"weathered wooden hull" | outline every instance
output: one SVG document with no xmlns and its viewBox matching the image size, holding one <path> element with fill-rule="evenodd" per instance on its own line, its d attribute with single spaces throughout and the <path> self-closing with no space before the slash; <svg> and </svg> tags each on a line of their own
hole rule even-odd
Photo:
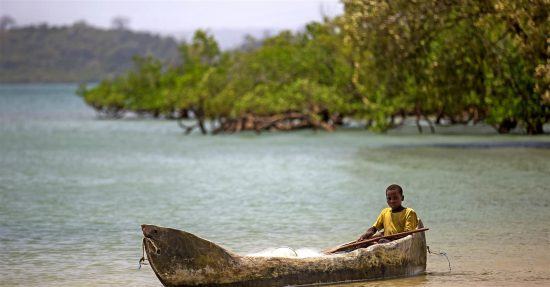
<svg viewBox="0 0 550 287">
<path fill-rule="evenodd" d="M 346 253 L 305 258 L 240 256 L 232 253 L 208 241 L 181 231 L 187 238 L 178 242 L 171 242 L 181 246 L 166 245 L 162 248 L 151 238 L 145 238 L 145 248 L 151 266 L 157 276 L 165 286 L 231 286 L 258 287 L 321 284 L 419 275 L 425 272 L 426 264 L 426 242 L 424 233 L 417 233 L 398 240 L 383 244 L 379 244 Z M 165 248 L 174 248 L 180 251 L 171 252 L 167 250 L 157 251 Z M 198 248 L 199 252 L 187 253 L 191 248 Z"/>
</svg>

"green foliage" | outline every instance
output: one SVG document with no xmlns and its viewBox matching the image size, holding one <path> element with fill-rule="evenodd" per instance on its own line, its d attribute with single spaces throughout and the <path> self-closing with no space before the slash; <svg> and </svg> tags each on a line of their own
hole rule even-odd
<svg viewBox="0 0 550 287">
<path fill-rule="evenodd" d="M 206 132 L 204 121 L 210 120 L 228 129 L 255 128 L 286 116 L 292 121 L 305 121 L 300 124 L 280 123 L 279 127 L 322 127 L 328 130 L 341 123 L 344 117 L 366 121 L 372 130 L 382 132 L 397 126 L 409 117 L 434 123 L 464 123 L 484 121 L 504 133 L 519 125 L 529 134 L 543 133 L 542 125 L 550 118 L 549 66 L 546 40 L 549 34 L 548 5 L 545 1 L 502 0 L 482 1 L 364 1 L 344 0 L 344 15 L 318 23 L 309 23 L 302 32 L 283 31 L 260 42 L 250 38 L 243 49 L 221 52 L 214 38 L 205 31 L 198 30 L 190 43 L 182 43 L 179 48 L 181 65 L 165 67 L 153 57 L 135 58 L 135 70 L 112 80 L 104 81 L 94 88 L 80 90 L 87 102 L 101 111 L 117 115 L 121 112 L 130 111 L 158 116 L 196 119 L 202 131 Z"/>
<path fill-rule="evenodd" d="M 548 83 L 544 79 L 548 64 L 547 36 L 549 32 L 549 5 L 547 1 L 500 0 L 488 1 L 466 1 L 450 2 L 432 0 L 422 1 L 360 1 L 346 0 L 343 27 L 346 35 L 344 43 L 350 46 L 354 54 L 354 76 L 351 81 L 362 96 L 367 107 L 367 118 L 375 120 L 375 127 L 381 130 L 393 127 L 384 120 L 396 113 L 439 121 L 444 118 L 454 122 L 461 122 L 485 120 L 496 127 L 500 132 L 509 132 L 509 128 L 502 127 L 511 123 L 520 123 L 529 134 L 543 133 L 542 126 L 549 118 L 549 103 L 543 95 L 548 94 Z"/>
</svg>

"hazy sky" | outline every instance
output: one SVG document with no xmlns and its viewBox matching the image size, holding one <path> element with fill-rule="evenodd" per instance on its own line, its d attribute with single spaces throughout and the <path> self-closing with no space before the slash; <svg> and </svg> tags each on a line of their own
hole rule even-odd
<svg viewBox="0 0 550 287">
<path fill-rule="evenodd" d="M 17 25 L 45 23 L 56 25 L 71 24 L 78 20 L 83 20 L 92 25 L 103 27 L 109 27 L 113 18 L 117 16 L 123 16 L 130 20 L 129 27 L 138 30 L 163 31 L 193 30 L 197 28 L 224 29 L 263 28 L 282 28 L 295 29 L 312 20 L 320 20 L 323 13 L 332 16 L 341 13 L 343 8 L 338 0 L 306 0 L 254 1 L 216 0 L 201 1 L 133 0 L 67 0 L 63 1 L 41 0 L 0 0 L 0 15 L 8 15 L 16 19 Z"/>
</svg>

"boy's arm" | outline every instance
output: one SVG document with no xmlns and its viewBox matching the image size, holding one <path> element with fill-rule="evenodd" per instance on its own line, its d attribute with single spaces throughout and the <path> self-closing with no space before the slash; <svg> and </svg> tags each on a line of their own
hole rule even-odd
<svg viewBox="0 0 550 287">
<path fill-rule="evenodd" d="M 377 228 L 373 226 L 374 227 L 371 227 L 363 234 L 355 241 L 360 241 L 365 240 L 371 237 L 377 232 Z"/>
<path fill-rule="evenodd" d="M 383 229 L 384 227 L 383 221 L 384 217 L 384 213 L 386 209 L 383 209 L 377 218 L 375 222 L 372 227 L 369 228 L 365 233 L 361 235 L 357 241 L 359 241 L 367 239 L 371 237 L 379 230 Z"/>
</svg>

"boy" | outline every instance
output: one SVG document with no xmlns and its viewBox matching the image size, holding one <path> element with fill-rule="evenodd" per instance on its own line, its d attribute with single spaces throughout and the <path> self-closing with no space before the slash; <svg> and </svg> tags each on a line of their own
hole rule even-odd
<svg viewBox="0 0 550 287">
<path fill-rule="evenodd" d="M 377 231 L 384 230 L 383 236 L 385 236 L 407 231 L 415 230 L 418 226 L 418 219 L 414 210 L 410 208 L 406 208 L 401 205 L 404 197 L 402 188 L 396 184 L 389 185 L 386 190 L 386 195 L 387 203 L 389 207 L 382 210 L 375 223 L 362 235 L 361 235 L 357 241 L 365 240 L 373 236 Z"/>
</svg>

